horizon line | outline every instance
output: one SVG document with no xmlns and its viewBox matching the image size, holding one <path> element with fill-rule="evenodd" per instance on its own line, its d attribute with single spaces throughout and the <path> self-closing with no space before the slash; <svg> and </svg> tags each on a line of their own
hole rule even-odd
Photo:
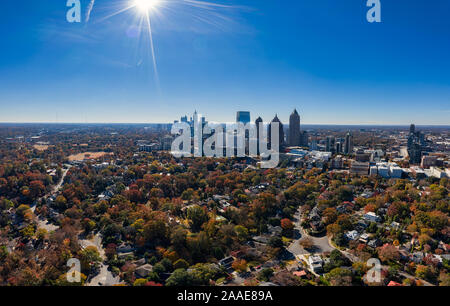
<svg viewBox="0 0 450 306">
<path fill-rule="evenodd" d="M 0 125 L 21 124 L 33 124 L 40 125 L 38 124 L 57 125 L 67 125 L 71 124 L 76 125 L 88 125 L 90 124 L 101 125 L 155 125 L 162 124 L 167 125 L 174 124 L 174 122 L 117 122 L 21 122 L 0 122 Z M 408 127 L 413 124 L 417 127 L 419 126 L 430 127 L 446 127 L 450 128 L 450 124 L 422 124 L 411 123 L 406 124 L 390 123 L 372 123 L 374 124 L 366 123 L 309 123 L 303 123 L 300 125 L 313 126 L 383 126 L 404 127 Z M 289 123 L 283 123 L 283 125 L 289 126 Z M 227 121 L 233 123 L 236 121 Z M 266 121 L 269 123 L 271 121 Z"/>
</svg>

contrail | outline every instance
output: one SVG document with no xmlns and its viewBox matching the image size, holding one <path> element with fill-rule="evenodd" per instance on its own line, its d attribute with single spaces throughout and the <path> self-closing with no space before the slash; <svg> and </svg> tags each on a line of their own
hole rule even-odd
<svg viewBox="0 0 450 306">
<path fill-rule="evenodd" d="M 95 0 L 91 0 L 87 8 L 86 18 L 86 22 L 89 22 L 91 12 L 95 3 Z"/>
</svg>

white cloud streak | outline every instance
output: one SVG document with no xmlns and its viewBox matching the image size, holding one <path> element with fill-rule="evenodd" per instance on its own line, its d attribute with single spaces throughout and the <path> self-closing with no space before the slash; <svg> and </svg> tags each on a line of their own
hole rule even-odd
<svg viewBox="0 0 450 306">
<path fill-rule="evenodd" d="M 93 7 L 95 3 L 95 0 L 91 0 L 87 8 L 86 18 L 86 22 L 89 22 L 91 12 L 92 12 Z"/>
</svg>

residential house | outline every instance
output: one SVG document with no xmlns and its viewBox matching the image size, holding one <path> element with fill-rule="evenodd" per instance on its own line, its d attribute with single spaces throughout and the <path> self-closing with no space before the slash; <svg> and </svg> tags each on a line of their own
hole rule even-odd
<svg viewBox="0 0 450 306">
<path fill-rule="evenodd" d="M 225 268 L 226 269 L 230 269 L 233 262 L 234 262 L 234 258 L 231 256 L 223 258 L 219 261 L 219 265 Z"/>
<path fill-rule="evenodd" d="M 350 241 L 351 240 L 358 240 L 359 236 L 360 236 L 359 233 L 355 230 L 351 231 L 349 231 L 344 234 L 345 238 Z"/>
<path fill-rule="evenodd" d="M 412 261 L 416 263 L 416 264 L 420 264 L 423 260 L 425 256 L 423 252 L 414 252 L 414 253 L 410 255 L 411 262 Z"/>
<path fill-rule="evenodd" d="M 146 264 L 141 266 L 137 268 L 136 267 L 135 274 L 140 278 L 144 278 L 148 277 L 151 272 L 152 272 L 153 268 L 153 266 L 149 264 Z"/>
<path fill-rule="evenodd" d="M 321 257 L 319 256 L 313 256 L 313 255 L 308 258 L 308 262 L 311 269 L 312 270 L 316 273 L 322 273 L 323 269 L 323 261 Z"/>
<path fill-rule="evenodd" d="M 383 243 L 378 239 L 372 239 L 374 240 L 370 240 L 367 245 L 372 248 L 376 248 L 380 246 Z"/>
<path fill-rule="evenodd" d="M 359 238 L 359 241 L 363 243 L 367 243 L 369 241 L 370 237 L 371 236 L 367 233 L 363 233 Z"/>
<path fill-rule="evenodd" d="M 364 214 L 363 218 L 368 221 L 371 222 L 379 222 L 381 221 L 381 217 L 377 215 L 373 212 L 369 212 L 365 214 Z"/>
<path fill-rule="evenodd" d="M 268 231 L 270 235 L 275 236 L 280 236 L 282 232 L 282 228 L 280 226 L 276 226 L 268 225 Z"/>
<path fill-rule="evenodd" d="M 255 236 L 254 238 L 253 236 L 253 240 L 260 243 L 264 244 L 268 244 L 269 242 L 269 238 L 265 236 Z"/>
<path fill-rule="evenodd" d="M 392 222 L 390 225 L 393 229 L 398 230 L 400 227 L 400 223 L 396 222 Z"/>
</svg>

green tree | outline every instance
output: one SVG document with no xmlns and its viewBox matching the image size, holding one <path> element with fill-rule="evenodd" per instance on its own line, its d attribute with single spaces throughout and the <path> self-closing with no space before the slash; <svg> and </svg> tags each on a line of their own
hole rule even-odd
<svg viewBox="0 0 450 306">
<path fill-rule="evenodd" d="M 60 195 L 58 196 L 57 196 L 54 203 L 55 203 L 56 207 L 62 210 L 66 209 L 67 207 L 67 201 L 65 197 L 61 195 Z"/>
<path fill-rule="evenodd" d="M 238 225 L 234 227 L 234 231 L 235 231 L 237 236 L 240 241 L 246 241 L 248 238 L 249 233 L 247 228 L 241 225 Z"/>
<path fill-rule="evenodd" d="M 280 237 L 274 236 L 269 239 L 269 245 L 274 248 L 282 248 L 284 246 L 283 243 L 282 239 Z"/>
<path fill-rule="evenodd" d="M 172 245 L 177 252 L 181 252 L 186 246 L 186 242 L 187 232 L 186 230 L 179 226 L 172 231 L 172 232 L 170 237 Z"/>
<path fill-rule="evenodd" d="M 160 263 L 155 264 L 153 267 L 153 272 L 158 273 L 156 274 L 160 275 L 165 272 L 166 272 L 166 269 L 163 264 L 159 262 Z"/>
<path fill-rule="evenodd" d="M 24 217 L 26 212 L 30 210 L 30 206 L 23 204 L 21 204 L 16 210 L 17 215 L 18 215 L 23 218 Z"/>
<path fill-rule="evenodd" d="M 192 286 L 194 282 L 193 281 L 192 276 L 184 269 L 176 269 L 172 274 L 167 280 L 166 282 L 166 286 Z"/>
<path fill-rule="evenodd" d="M 214 280 L 218 275 L 219 274 L 219 270 L 215 267 L 213 265 L 200 263 L 193 266 L 189 269 L 190 271 L 189 273 L 195 286 L 202 286 L 209 285 L 210 281 L 210 280 Z"/>
<path fill-rule="evenodd" d="M 204 223 L 208 221 L 208 218 L 207 214 L 203 208 L 197 205 L 194 206 L 189 208 L 187 212 L 187 217 L 191 222 L 191 226 L 193 231 L 199 231 Z"/>
<path fill-rule="evenodd" d="M 88 272 L 93 268 L 98 268 L 99 265 L 102 260 L 99 253 L 98 249 L 94 246 L 89 246 L 80 252 L 80 260 L 82 269 L 84 272 Z"/>
<path fill-rule="evenodd" d="M 165 258 L 160 261 L 160 263 L 164 266 L 165 272 L 169 272 L 169 273 L 173 271 L 173 265 L 169 258 Z"/>
<path fill-rule="evenodd" d="M 183 192 L 181 196 L 182 199 L 185 200 L 191 200 L 194 194 L 194 190 L 191 188 L 189 188 L 184 191 Z"/>
<path fill-rule="evenodd" d="M 189 267 L 189 263 L 185 260 L 183 259 L 179 259 L 176 261 L 175 262 L 173 266 L 175 270 L 178 269 L 187 269 Z"/>
<path fill-rule="evenodd" d="M 329 273 L 325 274 L 325 277 L 327 281 L 329 281 L 332 286 L 350 286 L 352 282 L 352 273 L 350 270 L 343 268 L 338 267 L 330 271 Z"/>
<path fill-rule="evenodd" d="M 270 268 L 264 268 L 258 275 L 258 279 L 262 281 L 269 281 L 272 276 L 274 271 Z"/>
<path fill-rule="evenodd" d="M 19 232 L 24 236 L 24 237 L 29 239 L 32 238 L 35 234 L 35 227 L 31 224 L 28 225 Z"/>
</svg>

